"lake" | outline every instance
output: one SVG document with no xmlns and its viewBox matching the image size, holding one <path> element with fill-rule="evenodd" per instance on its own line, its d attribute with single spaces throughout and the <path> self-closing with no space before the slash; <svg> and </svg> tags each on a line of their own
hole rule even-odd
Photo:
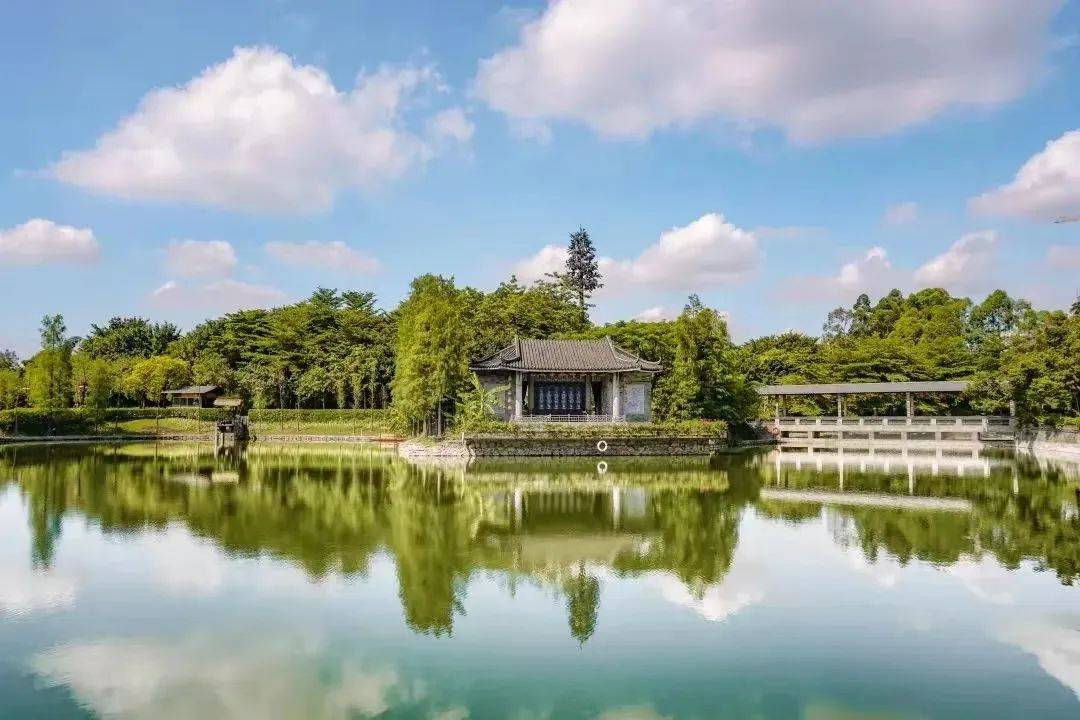
<svg viewBox="0 0 1080 720">
<path fill-rule="evenodd" d="M 0 447 L 0 718 L 422 718 L 434 720 L 585 718 L 620 720 L 695 718 L 897 719 L 902 718 L 1080 718 L 1080 518 L 1076 467 L 1024 456 L 898 457 L 765 451 L 711 458 L 491 461 L 464 467 L 414 466 L 376 446 L 252 444 L 244 453 L 183 444 Z"/>
</svg>

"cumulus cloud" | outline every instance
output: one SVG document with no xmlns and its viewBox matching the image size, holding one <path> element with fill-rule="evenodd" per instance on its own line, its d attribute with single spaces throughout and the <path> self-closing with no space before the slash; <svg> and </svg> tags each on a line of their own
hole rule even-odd
<svg viewBox="0 0 1080 720">
<path fill-rule="evenodd" d="M 231 244 L 224 241 L 198 241 L 190 240 L 171 240 L 166 250 L 166 267 L 170 273 L 186 277 L 211 277 L 228 275 L 237 265 L 237 257 Z"/>
<path fill-rule="evenodd" d="M 93 149 L 66 153 L 49 171 L 62 181 L 100 193 L 132 199 L 182 201 L 250 211 L 307 212 L 327 209 L 342 188 L 375 189 L 428 159 L 436 150 L 432 143 L 406 128 L 404 115 L 407 104 L 423 91 L 444 89 L 434 67 L 383 67 L 372 73 L 360 73 L 352 90 L 339 91 L 323 68 L 295 64 L 286 54 L 268 47 L 236 48 L 232 56 L 181 86 L 153 90 L 143 98 L 136 110 L 98 140 Z M 438 125 L 465 134 L 460 119 L 455 129 L 452 116 L 446 116 Z"/>
<path fill-rule="evenodd" d="M 1052 267 L 1056 269 L 1069 270 L 1080 270 L 1080 246 L 1073 246 L 1053 245 L 1048 250 L 1048 260 Z"/>
<path fill-rule="evenodd" d="M 1026 217 L 1036 219 L 1054 219 L 1059 216 L 1080 213 L 1080 130 L 1073 130 L 1048 143 L 1044 150 L 1030 158 L 1019 170 L 1013 181 L 972 199 L 969 204 L 976 213 Z"/>
<path fill-rule="evenodd" d="M 39 265 L 55 263 L 67 263 L 84 264 L 96 261 L 100 253 L 99 245 L 92 230 L 57 224 L 47 219 L 35 218 L 20 225 L 0 231 L 0 265 Z"/>
<path fill-rule="evenodd" d="M 131 719 L 172 717 L 265 718 L 321 717 L 342 719 L 379 716 L 399 705 L 416 704 L 424 693 L 406 682 L 394 668 L 332 659 L 320 640 L 293 634 L 282 636 L 238 639 L 201 635 L 170 641 L 148 638 L 110 638 L 57 646 L 32 658 L 31 668 L 46 685 L 63 685 L 84 705 L 102 716 Z"/>
<path fill-rule="evenodd" d="M 884 217 L 884 222 L 889 225 L 903 225 L 915 222 L 918 218 L 919 209 L 917 203 L 908 201 L 892 205 L 887 208 Z"/>
<path fill-rule="evenodd" d="M 226 279 L 200 285 L 182 285 L 171 279 L 152 292 L 151 299 L 159 307 L 184 310 L 200 310 L 220 312 L 228 312 L 247 309 L 266 308 L 277 306 L 285 302 L 287 296 L 279 289 L 269 286 L 248 283 L 232 279 Z"/>
<path fill-rule="evenodd" d="M 902 283 L 903 273 L 894 269 L 885 249 L 879 246 L 875 246 L 866 251 L 862 256 L 844 264 L 835 276 L 806 278 L 792 288 L 791 293 L 798 297 L 827 299 L 831 300 L 846 299 L 864 292 L 872 294 L 884 292 Z"/>
<path fill-rule="evenodd" d="M 679 313 L 672 309 L 661 306 L 655 306 L 643 310 L 633 317 L 634 320 L 646 322 L 656 322 L 676 319 Z"/>
<path fill-rule="evenodd" d="M 639 138 L 663 128 L 723 117 L 733 122 L 780 126 L 794 142 L 817 142 L 839 137 L 880 135 L 927 120 L 956 105 L 995 105 L 1017 97 L 1037 75 L 1050 42 L 1048 25 L 1062 0 L 953 0 L 945 4 L 937 0 L 869 0 L 853 4 L 842 0 L 750 0 L 722 3 L 711 0 L 553 0 L 539 18 L 522 26 L 516 43 L 481 62 L 474 84 L 477 95 L 516 121 L 541 123 L 554 119 L 579 120 L 606 136 Z"/>
<path fill-rule="evenodd" d="M 967 288 L 980 286 L 986 283 L 996 255 L 998 243 L 998 235 L 992 231 L 983 231 L 964 235 L 947 250 L 924 264 L 915 271 L 914 280 L 918 285 L 951 288 Z"/>
<path fill-rule="evenodd" d="M 598 266 L 604 277 L 607 291 L 634 285 L 693 291 L 703 288 L 736 284 L 748 278 L 759 267 L 761 256 L 758 240 L 752 232 L 738 228 L 718 213 L 709 213 L 684 226 L 673 228 L 662 233 L 657 242 L 647 247 L 635 259 L 598 258 Z M 543 277 L 545 273 L 563 270 L 567 255 L 566 248 L 551 244 L 544 247 L 537 254 L 516 263 L 514 273 L 525 282 Z"/>
<path fill-rule="evenodd" d="M 288 265 L 326 268 L 366 274 L 377 272 L 381 268 L 378 260 L 340 241 L 322 243 L 312 241 L 304 243 L 270 242 L 265 247 L 266 252 L 275 259 Z"/>
</svg>

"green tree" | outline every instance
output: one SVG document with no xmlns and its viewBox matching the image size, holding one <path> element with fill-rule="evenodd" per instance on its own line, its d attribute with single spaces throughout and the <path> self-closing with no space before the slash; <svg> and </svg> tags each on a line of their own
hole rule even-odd
<svg viewBox="0 0 1080 720">
<path fill-rule="evenodd" d="M 432 416 L 440 413 L 443 401 L 456 395 L 467 373 L 467 332 L 463 322 L 461 298 L 451 279 L 425 274 L 413 281 L 410 294 L 398 310 L 398 338 L 393 383 L 394 407 L 402 421 L 409 426 L 423 424 L 426 431 Z"/>
<path fill-rule="evenodd" d="M 91 357 L 96 358 L 114 359 L 123 357 L 136 358 L 145 358 L 166 353 L 168 347 L 181 336 L 177 327 L 170 323 L 153 323 L 143 318 L 135 317 L 129 318 L 113 317 L 105 326 L 91 325 L 91 331 L 81 342 L 80 349 Z"/>
<path fill-rule="evenodd" d="M 571 234 L 565 266 L 565 273 L 556 276 L 561 279 L 573 290 L 577 297 L 579 309 L 584 313 L 587 306 L 587 301 L 591 294 L 603 286 L 595 249 L 587 231 L 583 227 Z"/>
<path fill-rule="evenodd" d="M 0 409 L 12 409 L 18 407 L 23 393 L 23 378 L 17 370 L 9 368 L 0 369 Z"/>
<path fill-rule="evenodd" d="M 163 403 L 163 390 L 180 387 L 191 383 L 191 372 L 189 366 L 184 361 L 168 356 L 154 356 L 136 362 L 124 378 L 123 385 L 125 391 L 140 401 L 144 406 L 148 402 L 156 405 Z"/>
<path fill-rule="evenodd" d="M 725 321 L 715 310 L 705 307 L 696 295 L 692 295 L 686 307 L 675 323 L 675 355 L 672 371 L 657 388 L 655 401 L 663 418 L 675 420 L 700 418 L 721 419 L 736 422 L 742 421 L 753 411 L 757 397 L 737 367 L 737 357 L 729 337 Z"/>
</svg>

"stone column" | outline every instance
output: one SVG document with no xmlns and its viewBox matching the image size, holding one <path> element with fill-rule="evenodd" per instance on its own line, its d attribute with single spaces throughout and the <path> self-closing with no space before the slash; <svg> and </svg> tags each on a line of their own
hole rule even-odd
<svg viewBox="0 0 1080 720">
<path fill-rule="evenodd" d="M 613 421 L 617 420 L 621 415 L 622 410 L 621 403 L 621 399 L 620 378 L 618 373 L 612 373 L 612 411 Z"/>
<path fill-rule="evenodd" d="M 521 371 L 514 371 L 514 383 L 513 390 L 514 394 L 513 415 L 513 419 L 518 420 L 522 418 L 523 414 L 523 404 L 522 395 L 523 379 Z"/>
<path fill-rule="evenodd" d="M 914 413 L 913 396 L 911 392 L 906 392 L 906 417 L 913 417 Z"/>
<path fill-rule="evenodd" d="M 587 375 L 585 377 L 585 404 L 586 414 L 593 410 L 593 395 L 592 380 L 591 376 Z"/>
</svg>

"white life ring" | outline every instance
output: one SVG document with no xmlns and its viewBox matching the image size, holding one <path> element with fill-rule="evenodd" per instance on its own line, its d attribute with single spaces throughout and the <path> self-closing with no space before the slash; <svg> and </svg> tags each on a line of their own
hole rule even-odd
<svg viewBox="0 0 1080 720">
<path fill-rule="evenodd" d="M 608 443 L 604 440 L 599 440 L 596 445 L 597 452 L 605 453 L 608 449 Z"/>
</svg>

